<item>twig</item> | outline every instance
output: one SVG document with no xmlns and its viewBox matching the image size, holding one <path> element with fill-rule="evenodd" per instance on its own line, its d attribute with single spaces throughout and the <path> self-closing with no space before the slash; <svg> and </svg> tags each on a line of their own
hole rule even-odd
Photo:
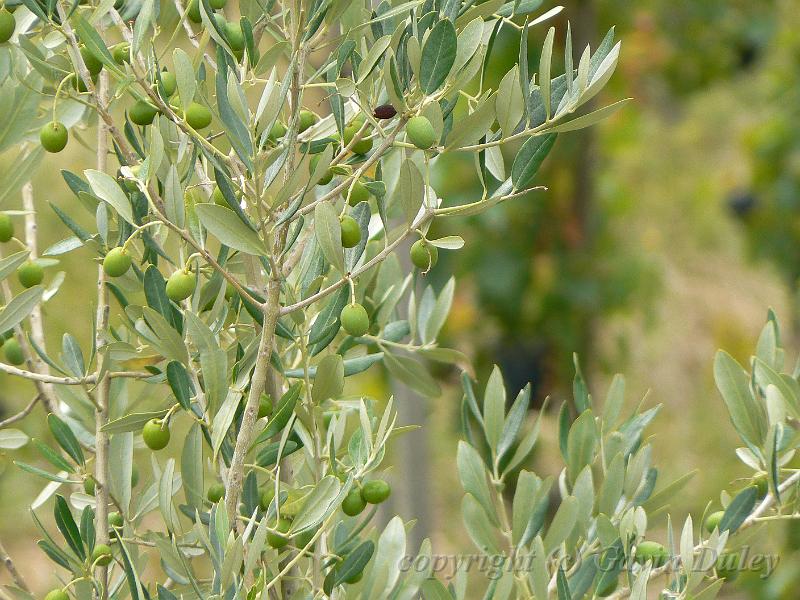
<svg viewBox="0 0 800 600">
<path fill-rule="evenodd" d="M 109 490 L 109 434 L 103 429 L 109 418 L 109 394 L 111 381 L 106 372 L 108 356 L 104 349 L 107 342 L 109 315 L 108 291 L 105 271 L 102 265 L 98 265 L 96 327 L 95 346 L 98 359 L 96 376 L 98 385 L 95 424 L 95 469 L 94 476 L 97 486 L 95 522 L 96 540 L 97 544 L 109 544 L 108 520 Z M 103 122 L 99 122 L 97 140 L 97 169 L 102 172 L 106 171 L 107 165 L 108 128 Z M 108 566 L 100 566 L 97 575 L 100 585 L 100 600 L 108 599 Z M 105 103 L 108 92 L 108 74 L 104 69 L 101 73 L 97 93 L 98 103 Z"/>
<path fill-rule="evenodd" d="M 26 592 L 30 593 L 30 589 L 21 574 L 17 570 L 12 559 L 1 542 L 0 543 L 0 559 L 3 563 L 11 576 L 13 581 L 18 587 Z"/>
<path fill-rule="evenodd" d="M 385 259 L 410 235 L 417 229 L 423 226 L 433 215 L 431 211 L 426 211 L 396 239 L 385 247 L 381 252 L 360 267 L 334 283 L 305 299 L 294 304 L 282 307 L 280 311 L 280 315 L 285 315 L 310 305 L 345 285 L 351 280 L 356 278 Z"/>
<path fill-rule="evenodd" d="M 34 397 L 29 403 L 23 410 L 8 418 L 0 422 L 0 429 L 7 427 L 21 420 L 29 414 L 33 409 L 37 403 L 42 397 L 42 395 L 37 393 Z"/>
</svg>

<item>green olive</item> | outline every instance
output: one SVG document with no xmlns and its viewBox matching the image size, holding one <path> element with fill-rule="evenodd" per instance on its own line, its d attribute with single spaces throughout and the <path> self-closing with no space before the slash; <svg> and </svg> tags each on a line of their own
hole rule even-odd
<svg viewBox="0 0 800 600">
<path fill-rule="evenodd" d="M 15 30 L 16 24 L 15 18 L 13 14 L 4 8 L 0 9 L 0 43 L 5 43 L 12 37 Z"/>
<path fill-rule="evenodd" d="M 17 268 L 17 274 L 19 282 L 26 288 L 29 288 L 39 284 L 44 280 L 44 271 L 41 265 L 34 261 L 27 261 Z"/>
<path fill-rule="evenodd" d="M 361 240 L 361 230 L 357 221 L 353 217 L 346 215 L 340 218 L 341 234 L 341 240 L 343 248 L 352 248 L 358 245 Z"/>
<path fill-rule="evenodd" d="M 197 282 L 196 276 L 191 272 L 184 270 L 179 270 L 172 274 L 167 281 L 166 286 L 166 293 L 169 299 L 175 302 L 179 302 L 191 296 L 194 292 Z"/>
<path fill-rule="evenodd" d="M 430 149 L 436 142 L 436 135 L 432 125 L 426 117 L 422 116 L 415 116 L 410 119 L 406 125 L 406 133 L 409 139 L 417 148 L 424 149 Z"/>
<path fill-rule="evenodd" d="M 380 480 L 372 480 L 364 484 L 361 489 L 361 495 L 364 501 L 370 504 L 379 504 L 385 501 L 389 496 L 391 492 L 390 486 L 386 481 Z"/>
<path fill-rule="evenodd" d="M 40 142 L 43 148 L 48 152 L 53 153 L 57 153 L 63 150 L 67 144 L 69 135 L 67 127 L 61 122 L 54 121 L 46 124 L 40 129 Z"/>
<path fill-rule="evenodd" d="M 363 336 L 369 329 L 370 321 L 367 313 L 364 307 L 358 303 L 353 303 L 345 306 L 342 310 L 340 316 L 341 324 L 347 333 L 355 337 Z"/>
<path fill-rule="evenodd" d="M 348 493 L 342 502 L 342 511 L 349 516 L 356 516 L 362 512 L 366 506 L 366 502 L 362 497 L 360 490 L 353 488 Z"/>
<path fill-rule="evenodd" d="M 413 244 L 410 250 L 410 257 L 413 264 L 418 268 L 426 272 L 435 266 L 438 261 L 438 248 L 429 243 L 425 239 L 420 239 Z"/>
<path fill-rule="evenodd" d="M 106 274 L 112 277 L 119 277 L 125 274 L 131 267 L 132 261 L 131 257 L 123 247 L 114 247 L 106 255 L 103 261 L 103 268 Z"/>
<path fill-rule="evenodd" d="M 144 100 L 137 100 L 128 112 L 128 114 L 130 121 L 137 125 L 146 126 L 151 124 L 158 113 L 158 109 L 155 106 Z"/>
<path fill-rule="evenodd" d="M 157 451 L 166 447 L 170 440 L 170 431 L 166 423 L 158 419 L 150 419 L 144 426 L 142 432 L 143 439 L 146 445 L 152 450 Z"/>
<path fill-rule="evenodd" d="M 14 227 L 13 222 L 11 218 L 8 214 L 4 213 L 0 213 L 0 242 L 4 243 L 9 241 L 13 238 L 14 234 Z"/>
</svg>

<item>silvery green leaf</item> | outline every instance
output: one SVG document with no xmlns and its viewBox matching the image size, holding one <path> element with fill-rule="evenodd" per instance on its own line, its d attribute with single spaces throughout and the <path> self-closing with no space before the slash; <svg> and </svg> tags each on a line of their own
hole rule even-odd
<svg viewBox="0 0 800 600">
<path fill-rule="evenodd" d="M 589 127 L 601 121 L 615 113 L 627 103 L 630 99 L 624 99 L 592 112 L 548 128 L 548 132 L 555 133 L 573 131 Z"/>
<path fill-rule="evenodd" d="M 493 94 L 483 99 L 475 110 L 464 118 L 457 121 L 446 139 L 446 150 L 455 150 L 475 143 L 489 130 L 495 120 L 496 115 L 495 108 L 495 94 Z"/>
<path fill-rule="evenodd" d="M 203 442 L 202 432 L 198 423 L 194 423 L 190 429 L 185 439 L 181 455 L 181 473 L 186 501 L 191 506 L 198 510 L 204 510 L 204 495 L 203 456 L 202 448 Z"/>
<path fill-rule="evenodd" d="M 478 17 L 469 22 L 458 34 L 456 55 L 450 76 L 455 76 L 457 72 L 463 68 L 476 52 L 481 43 L 483 37 L 484 23 L 483 19 Z"/>
<path fill-rule="evenodd" d="M 455 280 L 452 276 L 437 297 L 432 309 L 425 323 L 424 329 L 421 333 L 423 343 L 433 342 L 439 333 L 450 311 L 453 300 L 455 285 Z"/>
<path fill-rule="evenodd" d="M 174 508 L 172 504 L 172 498 L 177 488 L 174 481 L 175 475 L 174 471 L 175 465 L 174 459 L 170 458 L 166 463 L 160 479 L 159 488 L 159 508 L 163 519 L 166 526 L 169 531 L 173 531 L 177 523 L 177 516 Z"/>
<path fill-rule="evenodd" d="M 387 35 L 375 41 L 371 46 L 368 53 L 359 65 L 358 72 L 358 76 L 355 83 L 359 84 L 365 80 L 374 70 L 378 62 L 382 57 L 388 48 L 391 42 L 391 36 Z"/>
<path fill-rule="evenodd" d="M 338 506 L 337 501 L 340 497 L 342 486 L 338 478 L 333 475 L 327 475 L 318 482 L 313 490 L 306 498 L 302 507 L 292 523 L 290 533 L 299 533 L 317 526 L 333 512 Z"/>
<path fill-rule="evenodd" d="M 105 173 L 97 170 L 87 169 L 84 173 L 95 195 L 107 203 L 124 219 L 129 223 L 135 226 L 135 222 L 133 218 L 132 210 L 129 199 L 112 177 Z"/>
<path fill-rule="evenodd" d="M 384 363 L 388 369 L 392 376 L 405 383 L 420 394 L 427 397 L 437 397 L 441 395 L 441 390 L 439 385 L 422 364 L 411 358 L 386 352 L 384 355 Z"/>
<path fill-rule="evenodd" d="M 203 226 L 224 244 L 234 249 L 256 256 L 262 256 L 267 254 L 263 242 L 255 231 L 243 223 L 233 210 L 211 203 L 200 203 L 195 206 L 195 211 Z"/>
<path fill-rule="evenodd" d="M 242 396 L 241 392 L 231 388 L 228 392 L 225 400 L 220 408 L 214 417 L 211 428 L 212 434 L 212 449 L 215 459 L 218 454 L 221 446 L 233 420 L 240 403 Z"/>
<path fill-rule="evenodd" d="M 545 114 L 545 121 L 549 120 L 551 115 L 551 63 L 555 32 L 555 28 L 551 27 L 548 31 L 540 56 L 539 75 L 539 84 L 541 91 L 542 100 L 544 104 Z"/>
<path fill-rule="evenodd" d="M 131 499 L 131 484 L 133 457 L 133 432 L 124 432 L 111 435 L 109 450 L 111 491 L 124 513 L 127 513 Z"/>
<path fill-rule="evenodd" d="M 18 449 L 26 445 L 30 439 L 23 431 L 16 429 L 10 428 L 6 429 L 0 430 L 0 448 L 5 449 Z"/>
<path fill-rule="evenodd" d="M 765 438 L 767 426 L 765 412 L 760 402 L 753 398 L 750 387 L 748 375 L 736 361 L 727 353 L 723 351 L 718 351 L 714 363 L 714 376 L 717 387 L 724 400 L 735 428 L 745 441 L 757 447 L 761 445 Z"/>
<path fill-rule="evenodd" d="M 321 405 L 326 400 L 332 398 L 338 398 L 341 394 L 344 388 L 344 365 L 341 355 L 337 354 L 330 354 L 323 358 L 317 367 L 311 394 L 312 401 L 317 405 Z"/>
<path fill-rule="evenodd" d="M 481 505 L 493 524 L 497 524 L 497 518 L 487 480 L 486 466 L 477 451 L 465 441 L 460 440 L 458 444 L 457 457 L 457 466 L 460 480 L 465 492 L 473 497 Z"/>
<path fill-rule="evenodd" d="M 27 318 L 40 301 L 44 290 L 41 286 L 38 285 L 25 290 L 13 298 L 0 312 L 0 332 L 5 332 L 9 331 Z"/>
<path fill-rule="evenodd" d="M 452 250 L 457 250 L 464 247 L 464 240 L 462 237 L 455 235 L 434 239 L 428 239 L 428 242 L 432 245 L 440 248 Z"/>
<path fill-rule="evenodd" d="M 518 67 L 516 66 L 509 70 L 500 82 L 495 101 L 497 119 L 502 132 L 505 137 L 511 136 L 522 118 L 524 111 L 524 101 L 521 88 L 519 84 L 519 74 Z"/>
<path fill-rule="evenodd" d="M 0 281 L 6 278 L 17 270 L 17 268 L 27 260 L 30 253 L 26 250 L 22 250 L 0 260 Z"/>
<path fill-rule="evenodd" d="M 495 365 L 488 380 L 484 393 L 483 410 L 485 436 L 488 444 L 491 449 L 493 454 L 496 454 L 498 443 L 502 435 L 505 417 L 506 397 L 506 390 L 502 374 L 499 368 Z"/>
<path fill-rule="evenodd" d="M 152 419 L 158 419 L 163 418 L 167 411 L 165 408 L 164 410 L 131 413 L 122 417 L 109 421 L 100 430 L 110 434 L 117 434 L 141 430 L 145 423 Z"/>
<path fill-rule="evenodd" d="M 314 229 L 317 240 L 325 258 L 337 269 L 342 273 L 344 270 L 344 255 L 341 240 L 341 228 L 337 212 L 330 202 L 325 201 L 316 205 L 314 212 Z"/>
<path fill-rule="evenodd" d="M 402 210 L 407 222 L 411 223 L 418 213 L 423 202 L 424 198 L 424 181 L 420 172 L 415 163 L 410 158 L 403 161 L 400 170 L 400 174 L 395 194 L 394 202 L 399 204 Z"/>
<path fill-rule="evenodd" d="M 463 523 L 471 539 L 481 552 L 486 554 L 493 555 L 497 554 L 499 550 L 497 542 L 495 538 L 496 532 L 496 527 L 489 520 L 485 510 L 472 495 L 467 494 L 463 497 L 461 506 Z"/>
<path fill-rule="evenodd" d="M 544 160 L 549 153 L 555 143 L 556 135 L 551 133 L 546 135 L 530 137 L 521 147 L 514 160 L 512 167 L 511 179 L 515 190 L 521 190 L 526 188 L 532 181 Z"/>
<path fill-rule="evenodd" d="M 196 80 L 193 66 L 190 58 L 181 48 L 176 48 L 173 53 L 173 60 L 177 85 L 177 89 L 181 102 L 182 110 L 187 110 L 189 106 L 194 99 L 196 88 Z"/>
<path fill-rule="evenodd" d="M 455 28 L 452 22 L 448 20 L 440 20 L 433 28 L 428 36 L 422 49 L 419 70 L 420 87 L 425 94 L 431 94 L 438 90 L 444 83 L 455 61 L 457 46 L 457 37 Z"/>
<path fill-rule="evenodd" d="M 544 546 L 546 555 L 550 555 L 571 533 L 575 525 L 578 512 L 578 500 L 573 496 L 567 496 L 561 503 L 548 529 L 544 539 Z"/>
<path fill-rule="evenodd" d="M 400 562 L 406 551 L 406 534 L 402 519 L 396 515 L 379 536 L 372 565 L 363 587 L 362 598 L 366 600 L 381 600 L 387 597 L 396 584 L 400 574 Z"/>
</svg>

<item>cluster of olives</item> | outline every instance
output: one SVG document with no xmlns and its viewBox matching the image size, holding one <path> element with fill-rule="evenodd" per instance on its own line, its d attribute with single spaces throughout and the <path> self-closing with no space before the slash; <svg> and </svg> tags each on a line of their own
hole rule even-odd
<svg viewBox="0 0 800 600">
<path fill-rule="evenodd" d="M 391 490 L 390 486 L 385 480 L 371 480 L 363 484 L 360 489 L 356 488 L 351 489 L 345 497 L 342 503 L 342 511 L 349 516 L 356 516 L 364 510 L 367 504 L 379 504 L 385 501 L 390 496 Z"/>
</svg>

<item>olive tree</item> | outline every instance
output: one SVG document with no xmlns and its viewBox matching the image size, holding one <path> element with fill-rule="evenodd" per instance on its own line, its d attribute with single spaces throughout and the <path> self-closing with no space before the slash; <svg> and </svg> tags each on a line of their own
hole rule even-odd
<svg viewBox="0 0 800 600">
<path fill-rule="evenodd" d="M 432 360 L 464 369 L 463 440 L 457 454 L 465 525 L 483 555 L 513 564 L 518 556 L 532 556 L 533 563 L 489 580 L 487 597 L 581 597 L 590 593 L 642 596 L 670 549 L 645 540 L 648 508 L 658 508 L 671 487 L 653 494 L 657 474 L 642 432 L 657 410 L 638 411 L 618 425 L 623 383 L 615 380 L 602 412 L 595 408 L 581 375 L 576 378 L 574 402 L 560 412 L 560 441 L 567 465 L 557 483 L 521 470 L 509 514 L 503 491 L 534 448 L 538 429 L 528 425 L 528 390 L 507 408 L 501 374 L 493 373 L 481 404 L 473 393 L 468 357 L 435 343 L 453 298 L 454 282 L 437 291 L 424 282 L 440 251 L 458 251 L 462 238 L 428 236 L 433 221 L 473 215 L 531 192 L 537 170 L 560 133 L 589 126 L 620 108 L 621 101 L 587 113 L 580 108 L 601 90 L 614 71 L 620 50 L 611 33 L 575 61 L 568 31 L 562 73 L 553 68 L 554 28 L 544 33 L 538 70 L 528 65 L 528 40 L 558 9 L 535 15 L 541 1 L 420 1 L 368 4 L 344 0 L 301 2 L 200 0 L 194 2 L 25 0 L 0 10 L 0 150 L 18 157 L 3 186 L 2 201 L 22 200 L 21 208 L 0 214 L 0 239 L 9 249 L 0 260 L 5 373 L 28 381 L 35 395 L 24 410 L 0 423 L 3 448 L 36 447 L 40 461 L 15 461 L 18 469 L 48 482 L 30 507 L 45 552 L 63 583 L 46 598 L 157 598 L 467 597 L 485 586 L 463 570 L 448 589 L 433 575 L 431 543 L 406 549 L 406 522 L 376 512 L 392 491 L 381 475 L 388 442 L 412 424 L 398 424 L 392 400 L 345 390 L 346 378 L 381 366 L 422 395 L 437 396 L 440 387 L 425 367 Z M 767 494 L 755 510 L 757 488 L 748 488 L 729 502 L 708 538 L 696 539 L 689 519 L 679 542 L 684 576 L 673 577 L 672 590 L 685 596 L 703 582 L 703 572 L 691 569 L 693 553 L 707 546 L 721 551 L 730 533 L 763 517 L 777 499 L 791 497 L 796 477 L 781 470 L 792 442 L 787 418 L 797 418 L 797 377 L 778 374 L 782 355 L 772 321 L 760 343 L 753 382 L 724 355 L 719 361 L 721 388 L 748 448 L 739 454 L 755 471 L 770 473 Z M 47 350 L 43 305 L 59 302 L 60 275 L 47 275 L 68 252 L 96 262 L 96 268 L 71 274 L 89 284 L 83 302 L 94 307 L 94 319 L 47 323 L 63 337 L 60 351 Z M 472 202 L 453 206 L 428 183 L 440 154 L 471 153 L 481 186 Z M 94 162 L 60 174 L 74 210 L 47 203 L 53 192 L 32 178 L 44 156 L 81 144 L 96 151 Z M 520 35 L 520 60 L 493 90 L 483 85 L 489 54 L 501 28 Z M 56 220 L 67 236 L 39 253 L 37 219 Z M 30 440 L 24 425 L 45 412 L 50 441 Z M 14 597 L 32 597 L 23 576 L 8 558 Z M 409 251 L 413 272 L 405 272 L 397 253 Z M 422 558 L 423 568 L 401 568 L 407 556 Z M 134 456 L 149 456 L 148 469 L 134 469 Z M 547 515 L 554 489 L 559 497 L 554 518 Z"/>
</svg>

